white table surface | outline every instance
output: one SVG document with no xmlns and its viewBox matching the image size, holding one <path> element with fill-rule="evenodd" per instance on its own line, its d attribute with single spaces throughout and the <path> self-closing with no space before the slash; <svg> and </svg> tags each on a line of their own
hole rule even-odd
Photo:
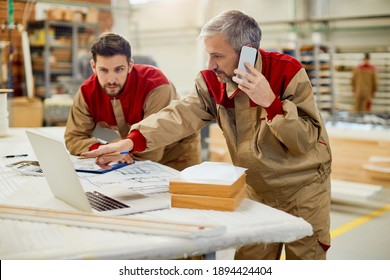
<svg viewBox="0 0 390 280">
<path fill-rule="evenodd" d="M 312 226 L 304 220 L 246 198 L 234 212 L 176 208 L 147 212 L 129 216 L 136 218 L 144 218 L 172 222 L 182 222 L 187 223 L 221 225 L 226 227 L 226 232 L 219 236 L 201 237 L 193 239 L 105 230 L 38 222 L 22 221 L 10 219 L 0 219 L 0 259 L 174 259 L 198 255 L 209 254 L 227 248 L 237 248 L 245 244 L 261 242 L 267 243 L 276 242 L 290 242 L 312 234 Z M 28 142 L 24 128 L 11 128 L 9 132 L 10 136 L 0 138 L 0 204 L 7 204 L 34 207 L 40 207 L 64 210 L 75 210 L 63 202 L 53 197 L 44 177 L 23 175 L 4 165 L 21 159 L 5 159 L 4 155 L 11 154 L 29 153 L 29 159 L 36 159 Z M 61 127 L 46 127 L 36 129 L 61 138 L 65 129 Z M 170 201 L 170 193 L 153 194 L 153 197 Z M 26 204 L 26 197 L 30 198 Z"/>
</svg>

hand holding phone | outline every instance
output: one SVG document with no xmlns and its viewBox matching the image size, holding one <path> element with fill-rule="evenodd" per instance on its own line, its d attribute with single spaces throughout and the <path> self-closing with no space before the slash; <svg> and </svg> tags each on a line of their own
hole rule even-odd
<svg viewBox="0 0 390 280">
<path fill-rule="evenodd" d="M 250 71 L 246 68 L 245 63 L 246 62 L 250 63 L 251 66 L 254 66 L 256 60 L 257 50 L 257 49 L 251 47 L 245 46 L 244 45 L 241 49 L 240 57 L 239 60 L 238 69 L 240 69 L 247 72 L 248 73 L 250 73 Z M 247 80 L 246 79 L 242 77 L 238 77 L 245 80 Z"/>
</svg>

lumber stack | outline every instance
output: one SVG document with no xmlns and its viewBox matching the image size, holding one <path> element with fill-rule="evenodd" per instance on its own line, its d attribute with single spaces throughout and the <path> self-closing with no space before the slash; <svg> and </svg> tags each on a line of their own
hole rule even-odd
<svg viewBox="0 0 390 280">
<path fill-rule="evenodd" d="M 171 207 L 200 209 L 226 211 L 234 211 L 240 204 L 244 198 L 246 193 L 245 180 L 245 172 L 242 172 L 241 174 L 232 180 L 225 180 L 222 178 L 217 179 L 203 178 L 184 178 L 182 177 L 171 179 L 169 183 L 169 190 L 171 194 Z M 226 167 L 227 163 L 220 163 Z M 211 168 L 208 172 L 214 172 Z"/>
<path fill-rule="evenodd" d="M 369 174 L 373 179 L 384 180 L 390 181 L 390 157 L 373 156 L 369 158 L 369 163 L 363 165 L 363 167 Z"/>
</svg>

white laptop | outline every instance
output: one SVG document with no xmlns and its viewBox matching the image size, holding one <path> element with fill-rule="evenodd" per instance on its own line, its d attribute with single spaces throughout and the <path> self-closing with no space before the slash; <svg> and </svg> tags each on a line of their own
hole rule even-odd
<svg viewBox="0 0 390 280">
<path fill-rule="evenodd" d="M 148 196 L 128 190 L 123 191 L 114 195 L 103 194 L 102 191 L 97 191 L 85 192 L 79 179 L 64 143 L 60 140 L 44 134 L 35 131 L 27 130 L 26 133 L 52 192 L 55 197 L 84 212 L 92 212 L 107 215 L 123 215 L 148 211 L 169 208 L 169 203 L 164 202 Z M 112 209 L 107 209 L 111 206 Z"/>
</svg>

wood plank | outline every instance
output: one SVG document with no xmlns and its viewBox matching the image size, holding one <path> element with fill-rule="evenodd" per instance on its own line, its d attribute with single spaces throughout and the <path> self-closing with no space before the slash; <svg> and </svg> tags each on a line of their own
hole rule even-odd
<svg viewBox="0 0 390 280">
<path fill-rule="evenodd" d="M 174 194 L 171 195 L 171 207 L 185 208 L 202 209 L 208 210 L 229 211 L 234 211 L 240 204 L 244 198 L 246 193 L 246 188 L 241 188 L 234 196 L 230 197 L 220 197 L 204 196 L 196 195 Z"/>
<path fill-rule="evenodd" d="M 339 180 L 332 180 L 332 190 L 331 194 L 332 196 L 332 200 L 342 200 L 346 201 L 363 200 L 368 200 L 372 198 L 380 192 L 381 192 L 383 188 L 381 186 L 377 185 L 366 184 L 347 181 Z"/>
<path fill-rule="evenodd" d="M 384 180 L 390 181 L 390 163 L 372 163 L 370 164 L 364 164 L 363 167 L 373 179 Z"/>
<path fill-rule="evenodd" d="M 384 186 L 386 187 L 390 187 L 390 181 L 385 178 L 378 176 L 365 168 L 364 166 L 369 163 L 371 157 L 376 156 L 390 157 L 390 141 L 345 138 L 339 137 L 330 137 L 330 141 L 332 152 L 333 161 L 332 164 L 332 172 L 331 177 L 336 180 L 340 180 Z"/>
<path fill-rule="evenodd" d="M 245 182 L 246 174 L 239 176 L 241 177 L 231 184 L 229 185 L 223 183 L 225 182 L 196 182 L 186 181 L 180 178 L 175 178 L 170 180 L 169 185 L 169 191 L 173 194 L 183 194 L 204 196 L 219 197 L 233 197 L 237 192 L 237 191 L 245 186 Z"/>
<path fill-rule="evenodd" d="M 50 223 L 101 229 L 117 231 L 122 231 L 136 233 L 188 238 L 196 238 L 206 236 L 219 236 L 225 232 L 226 228 L 223 226 L 196 224 L 192 224 L 173 222 L 167 222 L 155 220 L 131 218 L 127 216 L 114 217 L 75 211 L 64 211 L 38 208 L 15 206 L 0 204 L 0 218 L 5 219 Z"/>
</svg>

